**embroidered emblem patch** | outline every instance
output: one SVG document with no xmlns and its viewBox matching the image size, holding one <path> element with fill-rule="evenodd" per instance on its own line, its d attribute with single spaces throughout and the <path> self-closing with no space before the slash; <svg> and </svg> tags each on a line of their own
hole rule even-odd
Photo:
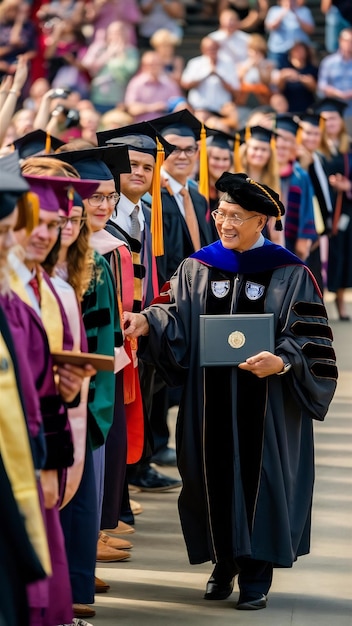
<svg viewBox="0 0 352 626">
<path fill-rule="evenodd" d="M 218 298 L 222 298 L 226 296 L 229 292 L 230 288 L 230 282 L 229 280 L 225 280 L 223 281 L 211 281 L 211 289 L 214 296 Z"/>
<path fill-rule="evenodd" d="M 261 298 L 264 293 L 265 287 L 262 285 L 255 283 L 254 283 L 247 281 L 245 287 L 245 293 L 248 299 L 252 300 L 256 300 L 260 298 Z"/>
</svg>

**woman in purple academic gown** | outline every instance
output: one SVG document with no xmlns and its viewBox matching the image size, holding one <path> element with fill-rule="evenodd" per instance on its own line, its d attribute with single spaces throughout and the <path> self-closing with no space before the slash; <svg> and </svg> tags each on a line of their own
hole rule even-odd
<svg viewBox="0 0 352 626">
<path fill-rule="evenodd" d="M 39 198 L 39 222 L 29 235 L 22 228 L 16 235 L 17 240 L 21 241 L 24 255 L 24 262 L 14 255 L 10 261 L 11 265 L 10 284 L 20 297 L 8 297 L 4 304 L 10 325 L 17 326 L 17 337 L 22 340 L 21 351 L 25 347 L 39 397 L 41 414 L 45 436 L 45 466 L 41 465 L 41 487 L 43 491 L 45 516 L 52 567 L 52 575 L 48 580 L 47 589 L 29 589 L 31 612 L 31 626 L 52 626 L 72 622 L 72 597 L 64 539 L 59 516 L 59 507 L 66 470 L 73 462 L 73 447 L 67 416 L 67 405 L 75 401 L 81 388 L 83 376 L 87 374 L 83 369 L 66 365 L 58 367 L 59 382 L 57 388 L 55 383 L 51 353 L 52 349 L 72 349 L 72 338 L 63 308 L 51 284 L 40 267 L 41 255 L 45 256 L 57 240 L 59 223 L 58 209 L 62 199 L 62 182 L 40 178 L 33 180 L 28 178 L 28 182 Z M 39 278 L 40 302 L 36 301 L 35 289 L 31 284 L 34 277 Z M 34 341 L 33 336 L 42 334 L 42 340 Z M 24 326 L 18 327 L 22 318 Z M 21 307 L 24 316 L 18 314 Z"/>
<path fill-rule="evenodd" d="M 50 560 L 43 517 L 41 513 L 34 469 L 40 467 L 44 459 L 39 400 L 28 361 L 23 353 L 26 338 L 39 343 L 42 338 L 34 334 L 17 335 L 20 319 L 26 318 L 22 303 L 17 307 L 16 297 L 9 290 L 6 274 L 8 248 L 14 243 L 12 231 L 17 219 L 17 201 L 29 187 L 20 175 L 17 155 L 2 158 L 2 169 L 8 174 L 1 180 L 0 191 L 0 384 L 3 393 L 1 423 L 0 475 L 2 500 L 2 511 L 0 523 L 0 549 L 1 557 L 0 622 L 17 626 L 26 626 L 30 623 L 28 600 L 26 586 L 30 583 L 43 595 L 47 586 L 46 577 L 50 570 Z M 19 324 L 13 327 L 14 332 L 12 337 L 5 310 L 11 298 L 16 309 L 10 317 Z M 26 495 L 24 499 L 23 481 L 27 483 Z M 21 467 L 21 475 L 16 478 L 19 462 Z M 30 527 L 25 523 L 29 515 L 32 521 Z M 23 422 L 26 417 L 27 427 Z M 25 439 L 28 431 L 29 440 Z"/>
</svg>

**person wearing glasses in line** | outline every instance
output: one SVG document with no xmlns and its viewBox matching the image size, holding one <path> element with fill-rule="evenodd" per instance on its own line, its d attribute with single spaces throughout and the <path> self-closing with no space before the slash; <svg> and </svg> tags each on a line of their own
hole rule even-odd
<svg viewBox="0 0 352 626">
<path fill-rule="evenodd" d="M 61 147 L 55 154 L 56 158 L 74 166 L 82 179 L 93 179 L 99 182 L 98 188 L 83 203 L 92 234 L 90 242 L 95 251 L 104 257 L 103 261 L 108 267 L 113 289 L 113 301 L 106 300 L 102 307 L 91 292 L 83 300 L 84 319 L 89 323 L 91 344 L 104 332 L 115 307 L 122 311 L 122 307 L 133 307 L 134 280 L 132 256 L 127 240 L 117 239 L 104 228 L 111 217 L 119 200 L 120 173 L 130 171 L 130 163 L 126 146 L 108 146 L 94 147 L 88 142 L 78 140 Z M 131 556 L 127 549 L 132 547 L 132 543 L 118 538 L 121 529 L 118 524 L 125 481 L 127 453 L 136 461 L 142 456 L 144 440 L 144 419 L 135 353 L 131 359 L 126 353 L 130 346 L 124 346 L 121 331 L 109 341 L 119 349 L 115 351 L 115 390 L 113 416 L 102 443 L 93 453 L 97 484 L 99 528 L 103 531 L 105 527 L 112 536 L 108 538 L 104 532 L 99 533 L 97 555 L 97 560 L 107 562 L 126 560 Z M 75 599 L 81 606 L 76 617 L 91 617 L 96 612 L 89 606 L 93 600 L 85 598 L 88 591 L 81 586 Z M 106 389 L 100 387 L 100 404 L 97 397 L 98 387 L 96 382 L 94 392 L 96 410 L 103 416 L 106 403 L 112 400 Z M 109 587 L 104 581 L 96 580 L 96 592 L 106 591 Z M 93 429 L 91 435 L 95 436 L 95 448 L 97 448 L 97 431 Z M 94 497 L 87 495 L 87 504 Z M 114 343 L 118 337 L 121 343 Z M 133 405 L 134 412 L 128 410 Z"/>
<path fill-rule="evenodd" d="M 274 218 L 279 230 L 285 209 L 276 192 L 241 173 L 224 172 L 215 185 L 222 193 L 218 208 L 212 213 L 220 239 L 184 259 L 156 302 L 138 314 L 124 313 L 125 337 L 140 337 L 139 356 L 153 365 L 168 384 L 183 385 L 176 431 L 177 460 L 183 484 L 178 503 L 181 523 L 190 563 L 195 564 L 211 561 L 216 565 L 206 587 L 205 600 L 224 600 L 233 593 L 234 577 L 238 575 L 239 595 L 236 606 L 237 610 L 257 610 L 266 608 L 274 567 L 291 567 L 297 558 L 310 551 L 310 527 L 314 474 L 313 420 L 323 421 L 336 388 L 337 371 L 331 331 L 321 293 L 310 271 L 302 260 L 286 249 L 264 238 L 262 231 L 269 217 Z M 200 315 L 233 315 L 274 313 L 274 349 L 245 355 L 237 368 L 220 365 L 200 366 Z M 224 353 L 226 337 L 217 357 Z M 254 331 L 255 320 L 249 322 Z"/>
<path fill-rule="evenodd" d="M 178 112 L 157 118 L 150 122 L 166 140 L 175 147 L 171 153 L 165 160 L 161 169 L 162 188 L 161 193 L 163 212 L 164 255 L 157 257 L 159 288 L 167 281 L 174 272 L 181 261 L 197 249 L 212 242 L 213 238 L 210 223 L 210 214 L 207 200 L 192 183 L 195 173 L 199 169 L 200 157 L 199 143 L 201 130 L 201 123 L 189 110 L 184 109 Z M 192 222 L 188 222 L 186 209 L 187 197 L 191 199 L 195 215 L 198 232 L 194 233 Z"/>
</svg>

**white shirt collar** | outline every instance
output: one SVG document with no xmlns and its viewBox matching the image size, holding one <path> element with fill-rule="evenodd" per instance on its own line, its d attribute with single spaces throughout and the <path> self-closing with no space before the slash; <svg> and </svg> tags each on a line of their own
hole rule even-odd
<svg viewBox="0 0 352 626">
<path fill-rule="evenodd" d="M 133 210 L 135 206 L 139 206 L 138 217 L 142 232 L 144 229 L 144 225 L 145 219 L 141 204 L 141 199 L 136 203 L 134 203 L 127 198 L 122 192 L 119 201 L 116 208 L 116 215 L 113 214 L 110 219 L 116 224 L 121 227 L 124 231 L 130 234 L 131 225 L 131 221 L 130 217 Z"/>
<path fill-rule="evenodd" d="M 161 170 L 161 175 L 166 179 L 171 190 L 174 195 L 179 194 L 180 192 L 184 187 L 188 189 L 188 183 L 185 184 L 187 185 L 183 185 L 175 179 L 162 167 Z"/>
</svg>

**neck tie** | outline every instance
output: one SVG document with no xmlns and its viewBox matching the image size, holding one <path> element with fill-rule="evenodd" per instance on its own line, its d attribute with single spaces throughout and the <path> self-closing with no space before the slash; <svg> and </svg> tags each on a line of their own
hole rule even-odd
<svg viewBox="0 0 352 626">
<path fill-rule="evenodd" d="M 41 296 L 40 292 L 38 279 L 36 273 L 31 279 L 29 282 L 29 284 L 32 288 L 36 299 L 40 307 L 41 300 Z"/>
<path fill-rule="evenodd" d="M 184 187 L 180 190 L 180 194 L 183 198 L 183 204 L 185 215 L 185 219 L 189 232 L 193 245 L 195 251 L 200 249 L 201 245 L 200 240 L 199 226 L 194 208 L 193 203 L 188 190 Z"/>
<path fill-rule="evenodd" d="M 140 223 L 138 217 L 139 207 L 136 205 L 133 210 L 130 217 L 131 217 L 131 230 L 130 234 L 132 238 L 139 240 L 137 241 L 141 241 L 141 234 Z"/>
</svg>

